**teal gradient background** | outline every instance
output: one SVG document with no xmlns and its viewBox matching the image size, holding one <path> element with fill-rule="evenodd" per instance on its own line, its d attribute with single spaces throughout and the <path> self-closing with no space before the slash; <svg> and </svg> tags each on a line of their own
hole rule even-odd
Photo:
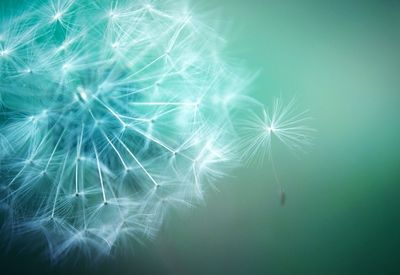
<svg viewBox="0 0 400 275">
<path fill-rule="evenodd" d="M 98 263 L 94 269 L 80 266 L 70 267 L 51 267 L 38 263 L 34 256 L 12 251 L 2 256 L 1 261 L 10 274 L 24 271 L 66 274 L 74 273 L 122 274 L 400 274 L 400 121 L 400 1 L 390 0 L 304 1 L 290 0 L 208 0 L 194 3 L 198 10 L 219 7 L 220 25 L 225 31 L 228 44 L 226 55 L 245 61 L 248 69 L 261 72 L 249 91 L 253 96 L 268 105 L 276 95 L 288 100 L 296 96 L 299 107 L 309 109 L 313 119 L 312 126 L 317 129 L 314 146 L 307 154 L 295 155 L 279 147 L 275 152 L 275 160 L 278 172 L 286 188 L 287 202 L 284 207 L 280 207 L 278 187 L 274 183 L 271 167 L 268 162 L 261 168 L 251 167 L 243 168 L 219 185 L 219 190 L 208 195 L 204 206 L 171 214 L 155 242 L 148 242 L 136 249 L 136 254 Z"/>
</svg>

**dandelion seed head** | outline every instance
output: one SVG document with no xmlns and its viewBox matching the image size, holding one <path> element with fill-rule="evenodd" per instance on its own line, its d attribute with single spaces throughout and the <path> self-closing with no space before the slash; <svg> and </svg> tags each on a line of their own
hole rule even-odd
<svg viewBox="0 0 400 275">
<path fill-rule="evenodd" d="M 220 37 L 213 29 L 198 21 L 194 13 L 170 1 L 153 1 L 148 4 L 118 1 L 106 4 L 68 0 L 43 2 L 30 12 L 28 5 L 9 22 L 2 25 L 8 30 L 10 49 L 1 44 L 0 57 L 8 56 L 13 49 L 19 58 L 0 58 L 0 187 L 8 192 L 0 192 L 0 202 L 8 206 L 11 232 L 23 236 L 32 236 L 39 232 L 47 242 L 48 254 L 54 261 L 65 258 L 77 249 L 83 253 L 109 255 L 119 246 L 127 246 L 127 238 L 154 237 L 171 208 L 191 207 L 201 201 L 209 188 L 236 166 L 241 143 L 232 114 L 238 103 L 237 98 L 247 87 L 250 79 L 240 69 L 225 62 L 220 55 Z M 254 121 L 264 126 L 264 132 L 273 133 L 285 143 L 300 145 L 301 138 L 307 134 L 292 127 L 300 118 L 286 120 L 288 111 L 278 108 L 271 117 L 264 118 L 254 115 Z M 259 149 L 258 142 L 247 140 L 248 150 Z M 48 18 L 60 23 L 49 25 Z"/>
</svg>

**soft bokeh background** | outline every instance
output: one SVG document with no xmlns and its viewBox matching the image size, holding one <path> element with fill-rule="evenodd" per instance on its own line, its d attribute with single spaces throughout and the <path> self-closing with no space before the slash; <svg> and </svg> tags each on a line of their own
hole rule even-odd
<svg viewBox="0 0 400 275">
<path fill-rule="evenodd" d="M 287 202 L 284 207 L 280 207 L 278 188 L 274 183 L 270 163 L 261 168 L 244 168 L 219 185 L 219 191 L 208 195 L 205 206 L 173 214 L 167 221 L 158 238 L 136 249 L 136 254 L 96 264 L 96 267 L 51 267 L 39 262 L 35 256 L 12 250 L 0 258 L 0 273 L 44 274 L 49 273 L 82 274 L 86 273 L 107 274 L 396 274 L 400 274 L 400 109 L 400 0 L 348 0 L 344 1 L 280 0 L 208 0 L 195 3 L 198 8 L 221 8 L 221 27 L 226 23 L 228 45 L 227 54 L 246 61 L 250 70 L 262 70 L 252 89 L 252 95 L 268 105 L 276 95 L 288 100 L 296 96 L 300 107 L 310 109 L 313 117 L 312 125 L 318 130 L 314 147 L 305 155 L 296 156 L 284 150 L 279 150 L 275 156 L 278 172 L 286 187 Z"/>
</svg>

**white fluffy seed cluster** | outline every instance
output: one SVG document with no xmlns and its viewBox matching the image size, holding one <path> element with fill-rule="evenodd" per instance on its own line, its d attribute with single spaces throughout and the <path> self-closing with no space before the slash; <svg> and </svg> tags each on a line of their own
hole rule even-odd
<svg viewBox="0 0 400 275">
<path fill-rule="evenodd" d="M 271 145 L 274 138 L 295 151 L 310 144 L 312 129 L 303 125 L 308 119 L 305 112 L 296 113 L 293 100 L 286 107 L 277 99 L 269 112 L 261 104 L 243 94 L 252 78 L 237 66 L 228 65 L 221 57 L 224 41 L 213 28 L 203 23 L 187 8 L 185 2 L 167 1 L 110 1 L 48 0 L 33 5 L 27 1 L 20 12 L 13 10 L 0 16 L 0 220 L 6 234 L 25 235 L 38 238 L 34 243 L 53 260 L 65 259 L 76 251 L 93 255 L 107 255 L 121 247 L 131 247 L 133 239 L 155 236 L 170 209 L 191 206 L 203 200 L 205 191 L 243 160 L 258 162 L 271 155 Z"/>
<path fill-rule="evenodd" d="M 62 258 L 76 249 L 107 254 L 119 245 L 129 245 L 128 239 L 155 235 L 170 207 L 189 206 L 203 199 L 204 191 L 236 163 L 235 146 L 236 135 L 231 123 L 231 113 L 238 95 L 243 92 L 248 80 L 221 60 L 219 51 L 224 41 L 213 29 L 195 18 L 188 9 L 182 9 L 182 5 L 167 1 L 157 1 L 150 4 L 137 1 L 126 2 L 58 0 L 22 7 L 20 13 L 2 17 L 0 28 L 0 203 L 7 230 L 16 234 L 39 233 L 47 242 L 49 256 L 54 259 Z"/>
</svg>

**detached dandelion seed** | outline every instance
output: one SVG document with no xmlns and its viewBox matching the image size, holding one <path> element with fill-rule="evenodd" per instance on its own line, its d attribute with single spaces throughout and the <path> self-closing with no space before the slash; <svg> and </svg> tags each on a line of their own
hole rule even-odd
<svg viewBox="0 0 400 275">
<path fill-rule="evenodd" d="M 306 126 L 310 119 L 307 111 L 298 112 L 295 107 L 295 99 L 293 99 L 287 104 L 283 104 L 281 99 L 275 99 L 269 111 L 262 107 L 258 106 L 257 111 L 252 111 L 250 115 L 241 120 L 238 127 L 240 132 L 241 140 L 240 145 L 244 160 L 248 162 L 255 162 L 261 165 L 267 157 L 270 161 L 275 181 L 278 185 L 280 190 L 280 201 L 281 205 L 285 205 L 286 197 L 284 187 L 279 178 L 276 170 L 275 163 L 272 152 L 273 147 L 272 143 L 273 139 L 283 144 L 293 152 L 303 151 L 312 144 L 312 138 L 315 131 L 313 128 Z"/>
</svg>

